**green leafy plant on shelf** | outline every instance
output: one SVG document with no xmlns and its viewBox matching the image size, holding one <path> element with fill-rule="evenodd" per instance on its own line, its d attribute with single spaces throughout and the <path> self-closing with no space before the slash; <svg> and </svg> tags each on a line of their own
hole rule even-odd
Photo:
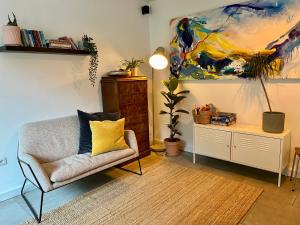
<svg viewBox="0 0 300 225">
<path fill-rule="evenodd" d="M 9 14 L 8 16 L 8 21 L 7 26 L 18 26 L 17 20 L 15 15 L 12 11 L 13 18 L 13 22 L 11 19 Z"/>
<path fill-rule="evenodd" d="M 136 59 L 132 58 L 131 60 L 123 60 L 121 61 L 121 65 L 126 71 L 130 71 L 132 76 L 136 76 L 137 74 L 137 69 L 140 65 L 144 63 L 144 60 L 142 59 Z"/>
<path fill-rule="evenodd" d="M 90 64 L 89 71 L 89 79 L 93 87 L 95 86 L 97 78 L 97 72 L 99 60 L 98 59 L 98 52 L 97 48 L 96 43 L 92 42 L 93 38 L 90 37 L 86 35 L 84 35 L 82 39 L 83 45 L 84 48 L 89 51 L 90 57 L 90 61 L 89 66 Z"/>
<path fill-rule="evenodd" d="M 136 59 L 132 58 L 131 60 L 122 60 L 121 62 L 122 66 L 126 69 L 124 70 L 130 70 L 138 67 L 145 62 L 144 61 L 143 59 Z"/>
</svg>

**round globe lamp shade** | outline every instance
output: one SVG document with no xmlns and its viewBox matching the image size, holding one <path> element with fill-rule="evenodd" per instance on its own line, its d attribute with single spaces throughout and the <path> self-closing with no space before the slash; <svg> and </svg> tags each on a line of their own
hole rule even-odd
<svg viewBox="0 0 300 225">
<path fill-rule="evenodd" d="M 165 69 L 168 65 L 168 60 L 165 53 L 165 49 L 163 47 L 159 47 L 150 58 L 149 60 L 149 64 L 155 69 L 160 70 Z"/>
</svg>

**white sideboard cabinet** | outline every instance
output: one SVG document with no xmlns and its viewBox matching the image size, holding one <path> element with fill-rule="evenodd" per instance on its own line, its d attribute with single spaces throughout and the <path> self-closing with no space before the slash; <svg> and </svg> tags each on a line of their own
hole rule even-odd
<svg viewBox="0 0 300 225">
<path fill-rule="evenodd" d="M 261 169 L 273 172 L 278 173 L 278 187 L 280 187 L 281 181 L 281 175 L 288 165 L 289 160 L 291 137 L 290 131 L 286 129 L 283 133 L 277 134 L 267 133 L 262 131 L 261 127 L 237 124 L 230 126 L 204 125 L 194 124 L 193 139 L 193 163 L 196 163 L 196 154 L 202 155 L 228 161 Z"/>
</svg>

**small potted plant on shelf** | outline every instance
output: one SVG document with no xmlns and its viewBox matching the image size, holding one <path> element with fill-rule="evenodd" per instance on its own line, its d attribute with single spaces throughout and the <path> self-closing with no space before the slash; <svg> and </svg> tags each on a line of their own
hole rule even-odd
<svg viewBox="0 0 300 225">
<path fill-rule="evenodd" d="M 168 92 L 162 91 L 161 93 L 167 101 L 167 102 L 163 104 L 168 108 L 168 111 L 160 111 L 161 116 L 162 115 L 168 115 L 169 117 L 169 124 L 167 125 L 170 130 L 170 136 L 164 140 L 167 155 L 170 156 L 175 156 L 179 154 L 181 149 L 181 140 L 178 138 L 176 138 L 176 135 L 181 135 L 181 132 L 178 131 L 177 126 L 179 122 L 180 113 L 190 114 L 189 113 L 189 112 L 183 109 L 177 109 L 175 108 L 177 104 L 187 97 L 186 94 L 187 94 L 191 91 L 186 90 L 175 92 L 177 90 L 178 86 L 178 79 L 173 76 L 168 79 L 170 80 L 165 80 L 163 81 L 163 85 L 167 88 Z"/>
<path fill-rule="evenodd" d="M 95 86 L 96 81 L 97 77 L 97 72 L 99 60 L 98 59 L 98 52 L 96 44 L 93 41 L 92 43 L 93 38 L 89 37 L 86 35 L 84 35 L 82 39 L 83 48 L 89 51 L 90 55 L 90 62 L 89 75 L 89 79 L 91 83 L 92 86 Z"/>
<path fill-rule="evenodd" d="M 138 74 L 138 67 L 145 62 L 144 61 L 143 59 L 136 59 L 132 58 L 131 60 L 123 60 L 121 61 L 122 65 L 125 69 L 126 71 L 130 71 L 131 72 L 131 76 L 137 76 Z"/>
<path fill-rule="evenodd" d="M 248 69 L 247 73 L 249 73 L 249 79 L 259 80 L 264 92 L 268 105 L 269 111 L 263 113 L 263 123 L 262 127 L 265 132 L 274 133 L 279 133 L 283 132 L 284 128 L 285 118 L 285 114 L 282 112 L 277 112 L 273 111 L 271 105 L 269 97 L 265 86 L 264 81 L 267 80 L 280 72 L 281 69 L 275 61 L 267 55 L 262 54 L 258 53 L 247 60 L 247 65 Z"/>
<path fill-rule="evenodd" d="M 7 25 L 2 26 L 3 41 L 3 45 L 8 46 L 20 46 L 21 44 L 21 38 L 20 29 L 18 26 L 16 17 L 14 13 L 12 13 L 13 17 L 13 22 L 11 19 L 9 14 L 8 17 L 8 21 Z"/>
</svg>

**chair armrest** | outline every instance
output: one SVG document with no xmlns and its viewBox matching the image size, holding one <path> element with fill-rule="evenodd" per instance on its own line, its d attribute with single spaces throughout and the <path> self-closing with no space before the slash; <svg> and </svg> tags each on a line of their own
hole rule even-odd
<svg viewBox="0 0 300 225">
<path fill-rule="evenodd" d="M 19 153 L 18 158 L 21 167 L 25 177 L 33 183 L 38 187 L 40 186 L 43 190 L 45 192 L 47 192 L 53 189 L 53 186 L 49 178 L 49 177 L 41 165 L 36 158 L 33 157 L 33 156 L 26 153 Z"/>
<path fill-rule="evenodd" d="M 133 130 L 125 130 L 124 135 L 125 140 L 127 144 L 128 144 L 130 148 L 134 150 L 136 153 L 137 158 L 139 156 L 139 152 L 138 147 L 136 136 Z"/>
</svg>

